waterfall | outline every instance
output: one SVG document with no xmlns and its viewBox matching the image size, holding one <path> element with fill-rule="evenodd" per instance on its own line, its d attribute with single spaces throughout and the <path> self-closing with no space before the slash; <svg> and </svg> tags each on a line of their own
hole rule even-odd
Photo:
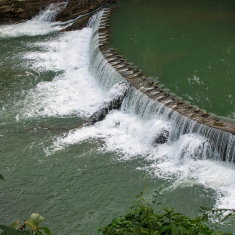
<svg viewBox="0 0 235 235">
<path fill-rule="evenodd" d="M 38 15 L 33 18 L 33 20 L 37 21 L 46 22 L 50 22 L 54 20 L 55 20 L 55 18 L 59 12 L 60 12 L 66 7 L 67 3 L 68 2 L 60 2 L 62 3 L 57 3 L 51 4 L 44 10 L 39 13 Z"/>
<path fill-rule="evenodd" d="M 202 113 L 197 109 L 192 110 L 191 106 L 188 106 L 181 101 L 176 99 L 166 92 L 159 88 L 151 87 L 152 83 L 148 78 L 141 76 L 141 72 L 129 63 L 128 63 L 113 49 L 108 48 L 106 45 L 109 39 L 109 33 L 107 30 L 110 13 L 110 9 L 104 9 L 97 14 L 93 27 L 93 31 L 90 43 L 89 53 L 90 61 L 90 70 L 99 82 L 101 87 L 106 91 L 112 87 L 115 83 L 122 81 L 131 86 L 122 106 L 123 112 L 136 115 L 145 120 L 153 119 L 165 121 L 170 123 L 171 128 L 165 131 L 169 132 L 169 136 L 166 143 L 172 144 L 180 139 L 185 135 L 197 134 L 202 139 L 201 143 L 192 151 L 192 158 L 197 159 L 207 159 L 220 160 L 228 162 L 235 162 L 235 144 L 234 125 L 227 123 L 214 117 L 210 117 L 206 112 Z M 181 158 L 191 148 L 188 142 L 180 152 Z"/>
<path fill-rule="evenodd" d="M 10 38 L 14 37 L 25 36 L 48 35 L 46 34 L 58 31 L 59 31 L 68 27 L 70 22 L 52 22 L 55 18 L 58 13 L 65 7 L 66 7 L 66 2 L 61 2 L 63 3 L 58 3 L 50 4 L 47 8 L 43 10 L 36 16 L 30 20 L 20 23 L 17 24 L 3 25 L 0 26 L 0 36 L 2 37 L 6 37 Z"/>
</svg>

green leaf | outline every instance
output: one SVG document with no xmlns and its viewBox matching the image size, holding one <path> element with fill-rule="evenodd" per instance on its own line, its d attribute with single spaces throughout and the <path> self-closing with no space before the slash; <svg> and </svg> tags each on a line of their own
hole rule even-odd
<svg viewBox="0 0 235 235">
<path fill-rule="evenodd" d="M 29 226 L 32 230 L 34 227 L 38 227 L 38 224 L 33 221 L 27 220 L 26 222 L 27 226 Z"/>
<path fill-rule="evenodd" d="M 39 230 L 41 230 L 45 232 L 46 234 L 51 235 L 52 234 L 50 230 L 46 227 L 40 227 Z"/>
<path fill-rule="evenodd" d="M 0 173 L 0 180 L 4 180 L 4 178 Z"/>
<path fill-rule="evenodd" d="M 19 226 L 19 222 L 18 219 L 12 224 L 8 226 L 12 228 L 16 230 L 17 230 Z"/>
<path fill-rule="evenodd" d="M 208 228 L 199 228 L 198 230 L 200 234 L 208 235 L 212 235 L 215 233 L 209 229 L 208 231 Z"/>
<path fill-rule="evenodd" d="M 159 231 L 161 233 L 168 231 L 166 230 L 171 230 L 171 227 L 173 226 L 169 225 L 165 225 L 167 226 L 163 226 Z"/>
<path fill-rule="evenodd" d="M 21 233 L 19 234 L 24 235 L 31 235 L 29 230 L 26 230 Z"/>
<path fill-rule="evenodd" d="M 18 233 L 17 230 L 14 229 L 4 225 L 0 225 L 0 229 L 2 229 L 3 230 L 5 234 L 3 235 L 20 235 L 19 231 Z"/>
</svg>

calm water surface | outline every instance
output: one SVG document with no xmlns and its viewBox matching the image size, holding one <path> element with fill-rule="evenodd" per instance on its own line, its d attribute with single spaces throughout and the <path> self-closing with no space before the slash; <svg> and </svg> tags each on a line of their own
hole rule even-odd
<svg viewBox="0 0 235 235">
<path fill-rule="evenodd" d="M 140 68 L 148 76 L 158 76 L 160 84 L 164 84 L 169 89 L 178 96 L 208 111 L 227 118 L 235 119 L 235 98 L 234 94 L 235 84 L 235 2 L 230 0 L 217 0 L 201 1 L 195 0 L 191 1 L 183 0 L 178 1 L 170 0 L 150 0 L 146 1 L 136 0 L 123 0 L 115 10 L 111 21 L 112 46 L 118 49 L 121 54 Z"/>
<path fill-rule="evenodd" d="M 95 125 L 72 131 L 67 130 L 81 123 L 98 108 L 105 98 L 106 92 L 97 84 L 96 79 L 89 74 L 88 48 L 92 29 L 88 28 L 78 31 L 60 33 L 61 25 L 45 21 L 43 17 L 20 24 L 0 27 L 0 61 L 1 65 L 0 76 L 0 148 L 1 172 L 6 180 L 0 183 L 0 223 L 5 224 L 10 224 L 17 218 L 26 220 L 33 211 L 42 214 L 47 220 L 45 224 L 52 230 L 53 234 L 97 234 L 97 229 L 108 223 L 116 216 L 126 213 L 135 196 L 142 190 L 149 188 L 146 198 L 150 200 L 153 191 L 163 187 L 162 206 L 174 207 L 190 216 L 197 215 L 199 205 L 209 204 L 229 208 L 235 208 L 234 192 L 235 188 L 235 171 L 233 166 L 220 162 L 208 160 L 190 160 L 191 152 L 201 140 L 196 136 L 185 136 L 177 143 L 163 145 L 158 148 L 152 146 L 146 142 L 146 137 L 152 134 L 153 125 L 165 125 L 158 120 L 143 120 L 138 117 L 126 114 L 123 110 L 111 112 L 105 120 Z M 175 154 L 186 142 L 190 143 L 184 159 Z"/>
</svg>

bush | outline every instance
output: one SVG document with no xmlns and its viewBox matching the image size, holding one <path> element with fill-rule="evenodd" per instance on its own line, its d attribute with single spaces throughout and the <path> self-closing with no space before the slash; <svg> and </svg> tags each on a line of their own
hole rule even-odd
<svg viewBox="0 0 235 235">
<path fill-rule="evenodd" d="M 103 228 L 100 228 L 98 231 L 105 235 L 166 235 L 195 235 L 204 234 L 208 235 L 223 234 L 227 234 L 220 232 L 216 232 L 213 230 L 206 224 L 207 220 L 208 212 L 202 215 L 195 218 L 190 218 L 181 214 L 182 213 L 178 213 L 173 209 L 165 209 L 155 212 L 153 207 L 156 202 L 156 198 L 159 193 L 155 192 L 154 199 L 151 204 L 146 202 L 143 197 L 143 191 L 137 198 L 136 202 L 131 208 L 128 214 L 124 216 L 121 216 L 115 219 L 109 224 Z M 228 234 L 232 235 L 232 233 L 226 233 Z"/>
</svg>

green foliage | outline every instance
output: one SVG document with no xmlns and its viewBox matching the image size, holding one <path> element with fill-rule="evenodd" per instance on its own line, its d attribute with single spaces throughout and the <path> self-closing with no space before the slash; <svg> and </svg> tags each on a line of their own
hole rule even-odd
<svg viewBox="0 0 235 235">
<path fill-rule="evenodd" d="M 4 178 L 0 173 L 0 180 L 4 180 Z"/>
<path fill-rule="evenodd" d="M 8 226 L 4 225 L 0 225 L 0 230 L 4 231 L 0 234 L 1 235 L 42 235 L 43 233 L 43 232 L 48 235 L 51 235 L 51 231 L 46 227 L 39 227 L 39 224 L 44 221 L 45 221 L 45 218 L 39 214 L 37 213 L 32 213 L 29 219 L 24 221 L 22 225 L 19 225 L 19 223 L 18 219 L 12 224 Z M 4 178 L 0 173 L 0 180 L 4 180 Z"/>
<path fill-rule="evenodd" d="M 30 216 L 29 220 L 24 220 L 23 224 L 21 225 L 19 225 L 19 221 L 17 220 L 12 224 L 10 226 L 0 225 L 0 229 L 4 231 L 0 234 L 3 235 L 42 235 L 44 231 L 45 234 L 51 235 L 51 231 L 48 228 L 44 227 L 39 227 L 39 224 L 44 221 L 45 221 L 44 217 L 39 214 L 35 213 L 32 213 Z"/>
<path fill-rule="evenodd" d="M 190 218 L 181 214 L 182 213 L 178 213 L 173 209 L 165 209 L 155 212 L 153 207 L 156 202 L 156 198 L 159 194 L 157 191 L 151 204 L 147 203 L 144 199 L 142 193 L 138 196 L 136 202 L 127 215 L 118 217 L 105 227 L 98 230 L 100 232 L 104 235 L 153 235 L 197 235 L 202 234 L 209 235 L 222 234 L 226 234 L 221 232 L 217 233 L 206 225 L 206 219 L 208 214 L 196 217 L 197 218 Z"/>
</svg>

